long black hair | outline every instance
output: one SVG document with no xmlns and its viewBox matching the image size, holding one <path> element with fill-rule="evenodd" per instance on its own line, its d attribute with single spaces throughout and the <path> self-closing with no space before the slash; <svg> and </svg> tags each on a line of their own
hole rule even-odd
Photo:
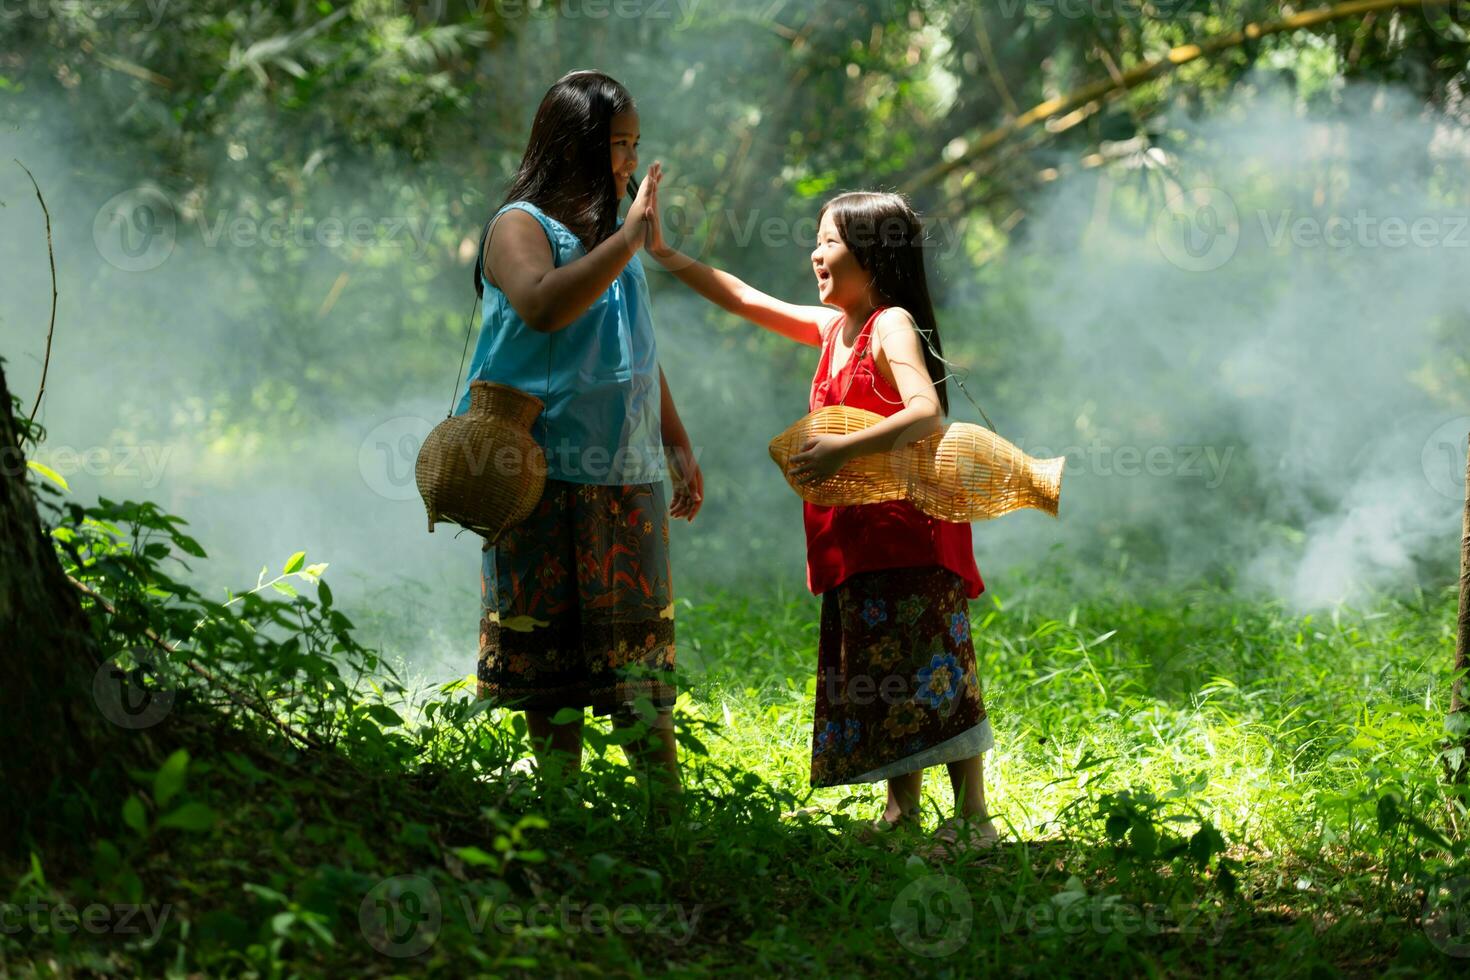
<svg viewBox="0 0 1470 980">
<path fill-rule="evenodd" d="M 862 269 L 872 276 L 872 286 L 880 305 L 899 306 L 912 316 L 919 332 L 926 366 L 945 415 L 949 409 L 945 380 L 946 374 L 943 351 L 927 280 L 924 256 L 924 230 L 920 218 L 903 196 L 892 193 L 849 191 L 824 203 L 818 218 L 830 214 L 841 238 Z"/>
<path fill-rule="evenodd" d="M 546 93 L 537 109 L 521 164 L 510 182 L 503 204 L 527 200 L 571 229 L 589 252 L 616 229 L 620 196 L 625 189 L 616 187 L 610 169 L 610 141 L 612 117 L 636 108 L 631 95 L 622 84 L 599 70 L 579 70 L 564 75 Z M 474 277 L 475 292 L 481 295 L 485 244 L 491 223 L 487 221 L 481 236 Z"/>
</svg>

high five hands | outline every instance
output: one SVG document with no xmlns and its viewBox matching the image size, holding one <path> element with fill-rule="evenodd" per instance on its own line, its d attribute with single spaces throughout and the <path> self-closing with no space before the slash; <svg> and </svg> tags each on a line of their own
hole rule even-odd
<svg viewBox="0 0 1470 980">
<path fill-rule="evenodd" d="M 693 521 L 703 503 L 703 475 L 687 433 L 673 412 L 673 405 L 671 397 L 664 403 L 663 439 L 670 468 L 674 493 L 670 508 L 670 518 Z M 666 250 L 659 219 L 657 190 L 663 174 L 661 162 L 655 161 L 649 168 L 640 184 L 623 227 L 634 247 L 642 246 L 655 256 Z"/>
<path fill-rule="evenodd" d="M 661 162 L 655 161 L 649 168 L 640 184 L 623 226 L 623 230 L 634 250 L 644 246 L 654 255 L 655 244 L 662 246 L 661 231 L 658 227 L 658 212 L 657 189 L 663 174 Z"/>
</svg>

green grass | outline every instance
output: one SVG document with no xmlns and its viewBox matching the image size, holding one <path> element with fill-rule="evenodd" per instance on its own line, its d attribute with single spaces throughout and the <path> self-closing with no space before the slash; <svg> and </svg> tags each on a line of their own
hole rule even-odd
<svg viewBox="0 0 1470 980">
<path fill-rule="evenodd" d="M 982 975 L 997 972 L 1295 975 L 1455 973 L 1470 952 L 1470 931 L 1455 902 L 1470 879 L 1464 845 L 1451 838 L 1438 758 L 1450 674 L 1454 597 L 1450 590 L 1378 598 L 1367 608 L 1314 617 L 1212 589 L 1079 598 L 1061 583 L 996 580 L 972 609 L 980 671 L 998 745 L 986 759 L 987 797 L 1008 841 L 994 856 L 951 863 L 917 857 L 908 844 L 862 845 L 848 831 L 881 807 L 882 785 L 810 790 L 808 776 L 818 601 L 809 595 L 710 595 L 679 608 L 680 659 L 686 676 L 678 710 L 689 815 L 669 826 L 652 822 L 611 730 L 592 724 L 581 786 L 540 788 L 509 773 L 528 753 L 517 717 L 475 707 L 465 680 L 406 699 L 393 683 L 357 685 L 319 718 L 298 707 L 292 719 L 331 736 L 335 754 L 296 751 L 252 716 L 186 696 L 151 734 L 159 768 L 136 774 L 120 809 L 94 787 L 60 795 L 56 813 L 93 829 L 37 843 L 32 867 L 12 869 L 11 912 L 30 903 L 138 904 L 169 915 L 155 934 L 65 932 L 32 923 L 0 933 L 0 970 L 18 976 L 67 974 L 315 976 L 713 973 Z M 947 779 L 933 771 L 925 786 L 930 823 L 949 807 Z M 385 950 L 379 909 L 406 945 Z M 816 816 L 782 821 L 780 812 L 819 806 Z M 326 612 L 301 595 L 279 606 Z"/>
</svg>

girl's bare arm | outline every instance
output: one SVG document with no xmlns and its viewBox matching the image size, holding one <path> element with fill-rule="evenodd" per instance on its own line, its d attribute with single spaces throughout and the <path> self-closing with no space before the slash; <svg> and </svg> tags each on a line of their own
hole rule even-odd
<svg viewBox="0 0 1470 980">
<path fill-rule="evenodd" d="M 879 314 L 873 329 L 874 358 L 880 372 L 889 377 L 903 399 L 904 408 L 870 427 L 847 436 L 852 457 L 884 452 L 901 445 L 927 437 L 943 429 L 943 416 L 936 389 L 927 367 L 917 326 L 910 314 L 903 309 L 891 308 Z"/>
<path fill-rule="evenodd" d="M 666 269 L 672 272 L 683 282 L 709 301 L 759 326 L 808 346 L 820 347 L 822 342 L 820 327 L 833 318 L 833 312 L 821 306 L 804 306 L 785 302 L 751 286 L 735 276 L 711 267 L 668 246 L 664 239 L 655 187 L 649 215 L 649 252 Z"/>
<path fill-rule="evenodd" d="M 647 215 L 661 174 L 656 163 L 644 180 L 622 228 L 579 259 L 557 268 L 546 233 L 534 216 L 517 208 L 502 214 L 493 224 L 485 249 L 486 278 L 505 293 L 512 307 L 531 328 L 545 333 L 562 329 L 582 315 L 614 282 L 643 243 L 647 229 Z"/>
</svg>

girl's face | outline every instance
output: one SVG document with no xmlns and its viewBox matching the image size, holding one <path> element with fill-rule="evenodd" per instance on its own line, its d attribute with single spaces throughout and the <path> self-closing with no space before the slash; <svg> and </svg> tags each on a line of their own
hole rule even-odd
<svg viewBox="0 0 1470 980">
<path fill-rule="evenodd" d="M 611 121 L 610 132 L 612 172 L 619 199 L 624 195 L 638 164 L 637 148 L 640 136 L 639 125 L 639 117 L 635 109 L 614 115 Z"/>
<path fill-rule="evenodd" d="M 817 281 L 820 302 L 826 305 L 847 308 L 854 307 L 864 302 L 871 285 L 871 277 L 859 264 L 843 240 L 830 211 L 822 216 L 817 235 L 817 244 L 811 256 Z"/>
</svg>

